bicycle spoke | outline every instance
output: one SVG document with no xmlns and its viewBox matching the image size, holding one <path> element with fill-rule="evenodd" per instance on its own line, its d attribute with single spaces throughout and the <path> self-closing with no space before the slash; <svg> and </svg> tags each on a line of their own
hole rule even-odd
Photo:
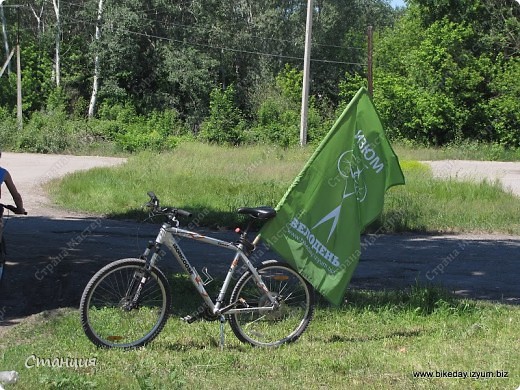
<svg viewBox="0 0 520 390">
<path fill-rule="evenodd" d="M 167 318 L 171 300 L 166 280 L 162 274 L 150 273 L 145 282 L 141 285 L 142 278 L 138 275 L 144 275 L 143 261 L 130 259 L 117 262 L 111 267 L 106 268 L 93 278 L 82 298 L 81 308 L 84 328 L 89 338 L 97 344 L 105 346 L 130 347 L 141 345 L 151 340 L 162 328 Z M 135 295 L 139 286 L 143 287 L 138 296 Z"/>
<path fill-rule="evenodd" d="M 232 294 L 232 302 L 243 298 L 249 307 L 258 307 L 257 311 L 246 313 L 237 313 L 229 316 L 231 328 L 240 340 L 259 346 L 274 346 L 295 340 L 303 333 L 312 317 L 314 301 L 311 287 L 291 268 L 273 260 L 258 268 L 260 274 L 270 292 L 270 297 L 266 295 L 258 286 L 252 275 L 248 273 L 239 280 Z M 270 298 L 275 298 L 278 303 L 274 308 Z"/>
</svg>

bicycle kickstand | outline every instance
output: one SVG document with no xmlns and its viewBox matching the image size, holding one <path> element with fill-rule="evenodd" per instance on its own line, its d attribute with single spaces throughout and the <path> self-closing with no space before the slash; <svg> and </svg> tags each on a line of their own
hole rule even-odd
<svg viewBox="0 0 520 390">
<path fill-rule="evenodd" d="M 221 315 L 219 319 L 220 319 L 220 346 L 221 350 L 223 350 L 225 342 L 224 326 L 226 320 L 224 315 Z"/>
</svg>

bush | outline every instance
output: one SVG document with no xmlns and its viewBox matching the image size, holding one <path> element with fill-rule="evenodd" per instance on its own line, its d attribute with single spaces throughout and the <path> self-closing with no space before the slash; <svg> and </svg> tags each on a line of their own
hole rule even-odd
<svg viewBox="0 0 520 390">
<path fill-rule="evenodd" d="M 67 121 L 66 114 L 60 110 L 52 113 L 39 112 L 35 112 L 29 121 L 24 125 L 23 129 L 19 135 L 17 143 L 17 147 L 23 151 L 39 153 L 56 153 L 64 151 L 69 145 L 73 144 L 71 135 L 67 129 Z"/>
<path fill-rule="evenodd" d="M 7 109 L 0 107 L 0 149 L 10 149 L 16 147 L 16 140 L 18 136 L 18 126 L 17 121 L 15 116 L 10 113 Z"/>
<path fill-rule="evenodd" d="M 212 91 L 210 97 L 210 116 L 202 123 L 199 137 L 203 140 L 214 143 L 221 144 L 226 144 L 239 145 L 244 139 L 244 132 L 246 127 L 245 122 L 240 111 L 236 106 L 234 101 L 235 97 L 235 90 L 232 85 L 223 90 L 217 88 Z"/>
<path fill-rule="evenodd" d="M 518 82 L 520 78 L 520 60 L 517 59 L 512 61 L 499 71 L 492 84 L 495 94 L 489 103 L 488 108 L 488 114 L 491 119 L 492 129 L 498 142 L 503 145 L 510 147 L 520 147 L 520 86 Z"/>
<path fill-rule="evenodd" d="M 121 113 L 125 113 L 123 120 L 115 121 L 122 124 L 117 133 L 114 134 L 116 142 L 124 151 L 134 152 L 147 149 L 154 150 L 170 150 L 176 147 L 179 136 L 187 137 L 188 131 L 181 123 L 176 112 L 172 110 L 168 110 L 162 113 L 154 112 L 148 117 L 126 115 L 125 111 L 119 113 L 118 118 L 122 118 Z M 127 119 L 132 119 L 132 123 L 125 123 Z"/>
</svg>

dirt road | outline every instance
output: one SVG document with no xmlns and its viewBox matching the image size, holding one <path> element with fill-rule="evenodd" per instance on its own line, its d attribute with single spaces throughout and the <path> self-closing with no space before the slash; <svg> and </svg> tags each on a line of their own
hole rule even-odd
<svg viewBox="0 0 520 390">
<path fill-rule="evenodd" d="M 6 231 L 9 260 L 4 282 L 0 287 L 0 324 L 6 326 L 15 323 L 32 314 L 61 307 L 77 307 L 84 286 L 95 271 L 108 262 L 125 257 L 134 257 L 140 254 L 147 241 L 154 238 L 158 226 L 121 221 L 68 213 L 53 206 L 40 188 L 41 183 L 76 170 L 124 163 L 123 159 L 3 153 L 0 164 L 10 170 L 25 200 L 28 216 L 11 216 L 7 222 Z M 364 236 L 362 240 L 365 248 L 351 284 L 352 288 L 388 289 L 409 287 L 417 282 L 441 285 L 462 296 L 520 304 L 520 285 L 517 280 L 520 275 L 520 237 L 500 235 L 406 235 Z M 219 248 L 195 246 L 186 239 L 182 244 L 188 256 L 203 259 L 193 262 L 197 266 L 206 265 L 214 276 L 224 273 L 229 253 Z M 520 164 L 512 165 L 513 183 L 520 183 Z M 237 236 L 231 232 L 213 232 L 211 233 L 233 241 Z M 165 266 L 179 269 L 168 256 Z M 8 202 L 7 190 L 3 190 L 2 202 Z M 143 202 L 148 189 L 143 187 Z"/>
</svg>

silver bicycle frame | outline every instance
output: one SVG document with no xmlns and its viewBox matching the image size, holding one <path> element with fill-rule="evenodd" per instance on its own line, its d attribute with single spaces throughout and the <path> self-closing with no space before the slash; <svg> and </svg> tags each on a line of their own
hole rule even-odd
<svg viewBox="0 0 520 390">
<path fill-rule="evenodd" d="M 242 244 L 236 244 L 211 237 L 202 235 L 192 231 L 182 229 L 177 227 L 172 227 L 169 223 L 164 223 L 161 228 L 156 238 L 156 244 L 165 245 L 172 253 L 180 265 L 188 274 L 192 282 L 208 307 L 214 315 L 219 315 L 225 313 L 230 314 L 260 311 L 259 307 L 235 308 L 233 304 L 227 307 L 223 307 L 225 295 L 233 279 L 233 276 L 241 259 L 251 273 L 256 283 L 265 293 L 271 302 L 272 308 L 262 307 L 262 311 L 273 310 L 278 306 L 276 299 L 272 295 L 263 281 L 260 275 L 250 260 L 243 251 Z M 204 286 L 202 279 L 195 268 L 190 263 L 176 240 L 175 236 L 191 239 L 204 243 L 221 247 L 235 252 L 235 255 L 223 283 L 217 298 L 215 302 L 210 298 Z M 154 266 L 161 256 L 158 250 L 155 250 L 150 260 L 151 266 Z M 147 249 L 144 254 L 146 258 L 151 250 Z"/>
</svg>

